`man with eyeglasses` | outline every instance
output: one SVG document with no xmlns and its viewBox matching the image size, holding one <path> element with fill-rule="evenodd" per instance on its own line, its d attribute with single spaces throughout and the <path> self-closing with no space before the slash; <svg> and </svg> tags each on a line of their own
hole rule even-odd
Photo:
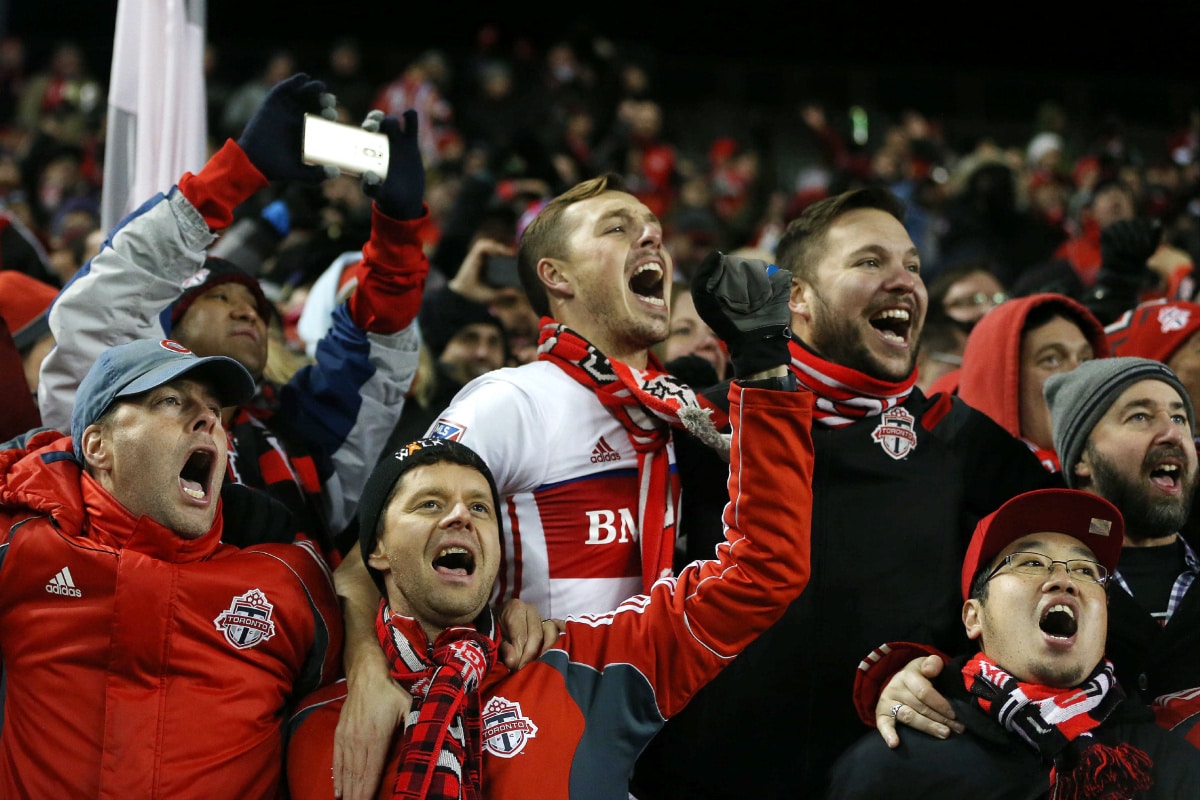
<svg viewBox="0 0 1200 800">
<path fill-rule="evenodd" d="M 1158 702 L 1162 724 L 1183 729 L 1200 705 L 1191 691 L 1200 685 L 1200 590 L 1195 582 L 1200 560 L 1179 531 L 1190 514 L 1198 478 L 1193 402 L 1176 375 L 1161 362 L 1131 357 L 1096 359 L 1047 381 L 1045 392 L 1052 416 L 1055 443 L 1068 486 L 1106 498 L 1120 510 L 1126 523 L 1118 570 L 1112 574 L 1106 654 L 1113 660 L 1119 680 L 1146 703 Z M 941 656 L 911 660 L 875 701 L 873 691 L 888 678 L 888 670 L 913 655 L 907 647 L 896 647 L 875 661 L 865 660 L 856 689 L 856 703 L 864 721 L 873 717 L 883 737 L 894 746 L 899 740 L 894 729 L 897 721 L 935 735 L 944 736 L 949 707 L 932 693 L 927 677 L 938 674 Z M 1200 744 L 1199 729 L 1188 736 Z"/>
<path fill-rule="evenodd" d="M 907 734 L 894 750 L 875 734 L 866 735 L 835 764 L 828 798 L 871 798 L 1052 797 L 1058 800 L 1107 797 L 1170 798 L 1193 797 L 1200 784 L 1200 752 L 1178 736 L 1155 725 L 1143 705 L 1128 699 L 1105 652 L 1108 606 L 1106 587 L 1121 555 L 1125 525 L 1115 505 L 1092 493 L 1068 489 L 1046 489 L 1019 495 L 982 520 L 976 528 L 962 566 L 963 622 L 968 638 L 979 644 L 979 652 L 952 660 L 937 683 L 966 732 L 945 742 L 923 734 Z"/>
</svg>

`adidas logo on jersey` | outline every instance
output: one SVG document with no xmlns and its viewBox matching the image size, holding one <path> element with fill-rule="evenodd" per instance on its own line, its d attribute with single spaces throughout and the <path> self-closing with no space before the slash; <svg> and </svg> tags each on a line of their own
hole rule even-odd
<svg viewBox="0 0 1200 800">
<path fill-rule="evenodd" d="M 599 463 L 615 461 L 621 459 L 620 453 L 613 449 L 606 441 L 604 437 L 600 437 L 592 452 L 590 460 L 593 463 Z"/>
<path fill-rule="evenodd" d="M 65 567 L 54 576 L 50 580 L 46 585 L 45 590 L 49 593 L 79 598 L 83 596 L 80 590 L 76 588 L 70 572 L 69 567 Z"/>
</svg>

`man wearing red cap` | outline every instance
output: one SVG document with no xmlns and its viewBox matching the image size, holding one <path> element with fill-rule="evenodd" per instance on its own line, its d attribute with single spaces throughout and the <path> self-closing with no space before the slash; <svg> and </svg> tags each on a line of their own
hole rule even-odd
<svg viewBox="0 0 1200 800">
<path fill-rule="evenodd" d="M 1175 376 L 1162 362 L 1132 357 L 1116 357 L 1085 362 L 1075 370 L 1049 378 L 1045 393 L 1053 418 L 1055 445 L 1063 460 L 1063 475 L 1070 488 L 1089 492 L 1110 501 L 1123 513 L 1124 539 L 1119 565 L 1110 576 L 1106 654 L 1113 660 L 1119 680 L 1146 703 L 1161 705 L 1162 695 L 1176 694 L 1159 723 L 1186 731 L 1195 726 L 1184 718 L 1197 708 L 1194 689 L 1200 685 L 1200 638 L 1196 635 L 1200 609 L 1200 596 L 1195 579 L 1200 573 L 1200 560 L 1180 530 L 1190 515 L 1198 478 L 1191 398 Z M 891 645 L 880 648 L 861 665 L 855 698 L 863 721 L 876 726 L 892 747 L 899 743 L 894 726 L 899 722 L 936 735 L 945 735 L 938 727 L 954 714 L 927 682 L 946 658 L 914 659 L 887 686 L 877 702 L 872 693 L 914 646 Z M 1187 733 L 1194 742 L 1200 743 L 1200 728 Z"/>
<path fill-rule="evenodd" d="M 953 661 L 937 682 L 967 732 L 944 741 L 914 731 L 893 750 L 876 734 L 868 734 L 835 764 L 829 798 L 1041 797 L 1046 793 L 1059 800 L 1106 797 L 1175 798 L 1192 797 L 1200 785 L 1200 753 L 1181 737 L 1157 727 L 1137 702 L 1127 702 L 1111 661 L 1104 657 L 1108 611 L 1106 586 L 1121 553 L 1125 525 L 1115 506 L 1094 494 L 1070 489 L 1047 489 L 1019 495 L 979 522 L 964 560 L 961 576 L 964 629 L 981 651 Z"/>
</svg>

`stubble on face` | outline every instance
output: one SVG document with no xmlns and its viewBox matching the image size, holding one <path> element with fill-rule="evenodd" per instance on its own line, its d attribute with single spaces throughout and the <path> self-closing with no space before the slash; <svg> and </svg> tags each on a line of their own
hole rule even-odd
<svg viewBox="0 0 1200 800">
<path fill-rule="evenodd" d="M 888 382 L 903 381 L 914 373 L 928 297 L 920 273 L 919 255 L 902 223 L 885 211 L 867 208 L 848 211 L 836 219 L 812 254 L 813 263 L 808 278 L 794 282 L 792 296 L 793 328 L 799 338 L 828 361 L 858 371 L 873 379 Z"/>
<path fill-rule="evenodd" d="M 816 309 L 808 332 L 809 346 L 826 360 L 862 373 L 876 380 L 891 382 L 902 381 L 913 373 L 920 347 L 914 347 L 904 367 L 898 370 L 890 368 L 873 354 L 859 331 L 851 320 L 834 312 L 816 286 L 810 286 L 811 302 Z"/>
<path fill-rule="evenodd" d="M 620 360 L 643 361 L 646 350 L 664 340 L 669 333 L 669 290 L 673 273 L 673 261 L 662 245 L 660 224 L 647 208 L 632 196 L 622 192 L 611 192 L 580 202 L 563 214 L 577 228 L 569 238 L 566 258 L 574 287 L 574 308 L 564 303 L 556 312 L 563 322 L 584 336 L 608 356 Z"/>
</svg>

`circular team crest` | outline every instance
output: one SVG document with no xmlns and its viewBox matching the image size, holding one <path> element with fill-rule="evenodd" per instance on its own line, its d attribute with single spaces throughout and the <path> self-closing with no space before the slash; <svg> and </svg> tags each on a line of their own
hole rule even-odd
<svg viewBox="0 0 1200 800">
<path fill-rule="evenodd" d="M 268 640 L 275 635 L 275 626 L 272 618 L 273 606 L 259 589 L 253 589 L 233 599 L 229 608 L 221 613 L 214 621 L 217 630 L 222 631 L 227 641 L 237 649 L 246 649 Z"/>
<path fill-rule="evenodd" d="M 917 445 L 915 419 L 908 411 L 901 407 L 896 407 L 882 412 L 880 421 L 871 436 L 892 459 L 899 460 L 905 458 Z"/>
<path fill-rule="evenodd" d="M 520 704 L 495 695 L 482 711 L 482 737 L 484 750 L 498 757 L 510 758 L 522 752 L 529 740 L 535 737 L 538 729 L 530 719 L 522 714 Z"/>
</svg>

